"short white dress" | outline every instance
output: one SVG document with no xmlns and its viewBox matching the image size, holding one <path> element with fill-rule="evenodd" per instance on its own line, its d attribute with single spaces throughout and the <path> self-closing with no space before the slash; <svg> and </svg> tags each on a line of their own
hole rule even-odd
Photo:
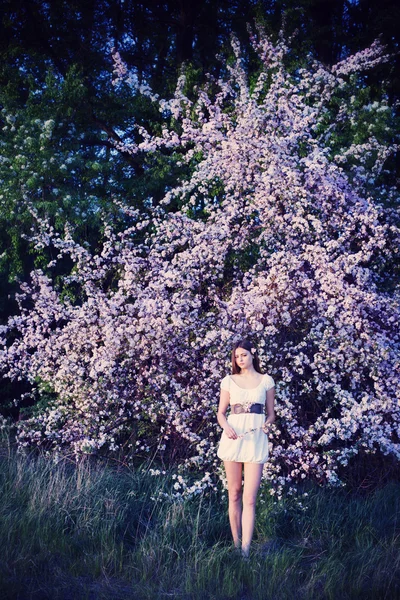
<svg viewBox="0 0 400 600">
<path fill-rule="evenodd" d="M 269 453 L 268 448 L 268 436 L 262 429 L 266 417 L 264 408 L 261 414 L 246 412 L 238 414 L 231 413 L 227 418 L 229 425 L 235 430 L 238 435 L 246 434 L 236 440 L 230 439 L 223 431 L 217 453 L 218 457 L 224 461 L 229 461 L 245 463 L 267 463 Z M 230 405 L 241 404 L 245 410 L 253 403 L 259 403 L 265 406 L 267 391 L 275 386 L 274 380 L 271 376 L 264 374 L 258 387 L 250 389 L 243 389 L 228 375 L 221 380 L 221 389 L 230 392 Z M 248 431 L 255 428 L 253 432 Z"/>
</svg>

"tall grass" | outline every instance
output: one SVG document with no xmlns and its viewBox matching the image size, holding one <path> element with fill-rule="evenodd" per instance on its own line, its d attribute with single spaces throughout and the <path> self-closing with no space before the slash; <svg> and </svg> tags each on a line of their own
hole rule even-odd
<svg viewBox="0 0 400 600">
<path fill-rule="evenodd" d="M 311 489 L 302 507 L 290 498 L 276 504 L 268 494 L 263 494 L 257 510 L 257 526 L 250 560 L 244 561 L 232 550 L 225 501 L 218 497 L 200 497 L 190 501 L 157 500 L 172 484 L 170 477 L 154 478 L 143 471 L 131 472 L 91 464 L 88 460 L 75 465 L 64 463 L 56 465 L 42 458 L 24 457 L 2 452 L 0 461 L 0 598 L 26 600 L 84 600 L 221 599 L 241 600 L 336 599 L 390 600 L 400 598 L 399 508 L 400 484 L 392 484 L 366 497 L 350 496 L 343 491 Z"/>
</svg>

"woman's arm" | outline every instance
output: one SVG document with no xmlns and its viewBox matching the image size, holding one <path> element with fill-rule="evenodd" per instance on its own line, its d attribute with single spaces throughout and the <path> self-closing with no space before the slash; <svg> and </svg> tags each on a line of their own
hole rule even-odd
<svg viewBox="0 0 400 600">
<path fill-rule="evenodd" d="M 264 427 L 267 427 L 274 423 L 275 419 L 274 400 L 275 402 L 275 386 L 267 391 L 266 398 L 267 418 L 265 422 Z"/>
<path fill-rule="evenodd" d="M 237 435 L 235 431 L 229 424 L 226 417 L 226 412 L 230 403 L 230 395 L 228 391 L 221 389 L 219 407 L 218 406 L 217 419 L 219 424 L 225 432 L 229 439 L 237 439 Z"/>
</svg>

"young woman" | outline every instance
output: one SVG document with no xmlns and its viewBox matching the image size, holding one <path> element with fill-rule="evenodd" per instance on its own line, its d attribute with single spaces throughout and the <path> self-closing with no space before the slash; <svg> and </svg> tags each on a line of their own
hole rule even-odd
<svg viewBox="0 0 400 600">
<path fill-rule="evenodd" d="M 228 375 L 222 380 L 219 406 L 217 415 L 218 421 L 223 431 L 217 455 L 224 461 L 228 486 L 229 508 L 229 519 L 235 548 L 241 548 L 243 556 L 248 557 L 254 528 L 256 498 L 261 480 L 263 465 L 268 459 L 268 429 L 275 419 L 274 405 L 275 391 L 273 378 L 261 372 L 256 350 L 248 340 L 239 340 L 232 349 L 232 375 Z M 242 470 L 244 470 L 244 485 L 242 494 Z M 227 408 L 230 407 L 230 415 L 226 417 Z M 268 415 L 265 421 L 265 407 Z"/>
</svg>

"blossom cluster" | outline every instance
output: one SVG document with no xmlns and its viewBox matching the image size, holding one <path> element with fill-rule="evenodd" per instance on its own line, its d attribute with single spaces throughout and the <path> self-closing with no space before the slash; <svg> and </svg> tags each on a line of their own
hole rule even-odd
<svg viewBox="0 0 400 600">
<path fill-rule="evenodd" d="M 221 473 L 216 451 L 220 433 L 215 416 L 219 395 L 219 382 L 229 369 L 230 346 L 238 337 L 247 336 L 257 348 L 262 367 L 276 380 L 278 421 L 271 429 L 272 453 L 263 475 L 278 490 L 307 478 L 336 485 L 357 453 L 381 453 L 399 458 L 399 288 L 386 285 L 398 255 L 399 234 L 394 213 L 383 202 L 393 192 L 378 183 L 379 172 L 367 166 L 396 150 L 372 138 L 340 149 L 331 145 L 335 128 L 352 119 L 349 76 L 386 58 L 378 44 L 330 69 L 314 63 L 293 73 L 285 66 L 288 49 L 281 38 L 276 46 L 260 32 L 251 38 L 262 68 L 256 84 L 249 86 L 238 42 L 234 40 L 235 64 L 226 66 L 227 77 L 200 91 L 196 102 L 184 97 L 182 78 L 172 101 L 150 96 L 166 119 L 161 135 L 139 127 L 141 141 L 117 142 L 132 154 L 175 150 L 190 176 L 168 189 L 157 207 L 149 202 L 147 212 L 126 209 L 132 224 L 120 233 L 107 226 L 103 248 L 96 254 L 79 244 L 67 230 L 64 237 L 50 233 L 44 221 L 35 241 L 53 246 L 59 259 L 67 254 L 75 265 L 60 289 L 44 271 L 35 270 L 18 297 L 20 312 L 0 328 L 1 344 L 0 365 L 5 377 L 30 380 L 39 394 L 51 389 L 49 403 L 19 425 L 19 444 L 80 452 L 118 451 L 136 457 L 150 457 L 158 463 L 175 460 L 181 473 L 198 473 L 198 484 L 186 484 L 181 474 L 175 483 L 176 493 L 200 490 L 213 481 L 209 473 Z M 116 55 L 116 85 L 125 78 L 135 93 L 151 95 L 128 71 Z M 79 291 L 79 302 L 68 299 L 68 285 Z M 343 105 L 333 116 L 332 99 Z M 370 191 L 375 176 L 375 195 Z"/>
</svg>

